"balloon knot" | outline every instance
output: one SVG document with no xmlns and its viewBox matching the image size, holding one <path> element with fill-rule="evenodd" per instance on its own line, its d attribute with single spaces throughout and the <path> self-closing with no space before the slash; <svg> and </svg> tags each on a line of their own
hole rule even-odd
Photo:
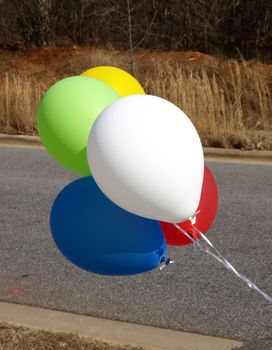
<svg viewBox="0 0 272 350">
<path fill-rule="evenodd" d="M 189 218 L 190 221 L 192 225 L 195 225 L 196 223 L 197 216 L 200 212 L 200 210 L 196 211 L 194 215 L 190 217 Z"/>
<path fill-rule="evenodd" d="M 159 266 L 160 271 L 164 269 L 164 268 L 170 264 L 173 264 L 174 262 L 174 260 L 172 260 L 169 258 L 163 257 L 160 263 L 160 268 Z"/>
</svg>

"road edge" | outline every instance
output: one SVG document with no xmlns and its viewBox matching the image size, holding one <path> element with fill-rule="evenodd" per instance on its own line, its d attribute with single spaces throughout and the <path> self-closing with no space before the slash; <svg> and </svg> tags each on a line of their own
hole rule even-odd
<svg viewBox="0 0 272 350">
<path fill-rule="evenodd" d="M 258 163 L 272 163 L 272 151 L 252 150 L 226 149 L 218 148 L 204 147 L 204 155 L 207 160 L 227 160 L 246 161 Z M 0 134 L 0 145 L 14 145 L 31 147 L 32 146 L 44 148 L 43 147 L 39 136 L 16 135 L 6 134 Z"/>
<path fill-rule="evenodd" d="M 92 339 L 105 341 L 110 344 L 115 344 L 121 346 L 129 345 L 142 347 L 147 350 L 225 350 L 238 349 L 244 345 L 242 342 L 228 339 L 171 330 L 141 325 L 118 321 L 115 321 L 65 312 L 46 309 L 30 306 L 5 302 L 0 302 L 0 322 L 12 324 L 37 329 L 49 330 L 56 332 L 73 333 L 85 337 L 91 337 Z"/>
</svg>

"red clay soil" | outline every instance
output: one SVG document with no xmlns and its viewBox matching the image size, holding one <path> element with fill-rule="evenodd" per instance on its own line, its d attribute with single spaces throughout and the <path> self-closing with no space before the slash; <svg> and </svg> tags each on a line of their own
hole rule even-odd
<svg viewBox="0 0 272 350">
<path fill-rule="evenodd" d="M 0 50 L 0 75 L 2 75 L 6 72 L 17 71 L 23 73 L 34 73 L 46 69 L 48 73 L 52 70 L 58 69 L 60 65 L 64 66 L 74 59 L 83 59 L 97 52 L 97 50 L 89 47 L 76 47 L 78 46 L 60 48 L 62 47 L 51 46 L 44 48 L 32 48 L 25 50 L 13 52 L 12 51 Z M 183 64 L 197 64 L 212 65 L 216 59 L 214 57 L 198 52 L 189 51 L 187 52 L 158 52 L 138 51 L 133 54 L 137 61 L 141 64 L 145 62 L 147 63 L 151 59 L 165 59 Z M 119 51 L 114 52 L 105 50 L 105 54 L 109 56 L 113 55 L 121 60 L 129 58 L 129 52 Z"/>
</svg>

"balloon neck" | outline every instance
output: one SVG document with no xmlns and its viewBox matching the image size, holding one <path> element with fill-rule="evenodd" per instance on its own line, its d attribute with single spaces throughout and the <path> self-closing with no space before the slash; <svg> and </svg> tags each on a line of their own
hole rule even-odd
<svg viewBox="0 0 272 350">
<path fill-rule="evenodd" d="M 197 220 L 197 216 L 200 212 L 200 210 L 197 210 L 193 216 L 189 217 L 189 221 L 190 221 L 192 225 L 195 225 Z"/>
<path fill-rule="evenodd" d="M 171 259 L 167 257 L 163 257 L 160 262 L 160 266 L 159 267 L 160 271 L 161 271 L 170 264 L 173 264 L 174 262 L 174 260 L 171 260 Z"/>
<path fill-rule="evenodd" d="M 191 217 L 190 216 L 189 221 L 190 221 L 192 225 L 196 224 L 196 216 L 195 215 Z"/>
</svg>

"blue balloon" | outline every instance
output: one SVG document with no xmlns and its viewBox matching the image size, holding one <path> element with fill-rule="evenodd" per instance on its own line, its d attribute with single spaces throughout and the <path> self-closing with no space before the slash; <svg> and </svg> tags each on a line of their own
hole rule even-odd
<svg viewBox="0 0 272 350">
<path fill-rule="evenodd" d="M 56 198 L 51 209 L 50 222 L 51 230 L 54 241 L 61 252 L 66 258 L 79 267 L 88 271 L 104 275 L 127 275 L 141 273 L 154 269 L 165 259 L 166 251 L 166 245 L 163 233 L 157 221 L 134 215 L 118 207 L 101 192 L 92 177 L 85 177 L 76 180 L 66 186 Z"/>
</svg>

